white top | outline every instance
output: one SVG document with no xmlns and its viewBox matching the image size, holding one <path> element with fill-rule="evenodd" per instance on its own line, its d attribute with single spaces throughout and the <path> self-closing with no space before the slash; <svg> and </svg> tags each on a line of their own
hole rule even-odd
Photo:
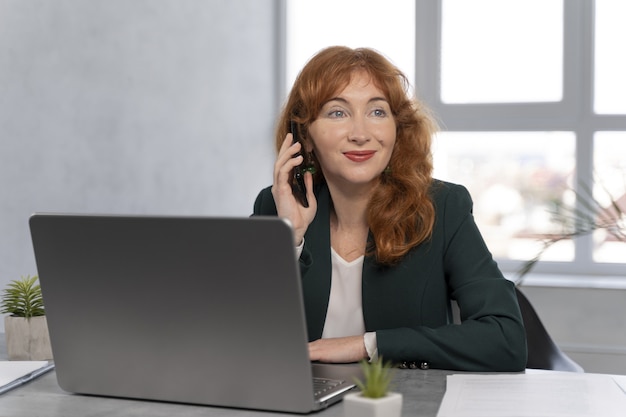
<svg viewBox="0 0 626 417">
<path fill-rule="evenodd" d="M 362 272 L 364 256 L 361 256 L 355 260 L 348 262 L 341 257 L 332 247 L 331 249 L 332 271 L 332 277 L 329 304 L 323 331 L 322 338 L 328 338 L 361 335 L 365 333 L 365 327 L 363 318 L 362 303 Z"/>
<path fill-rule="evenodd" d="M 342 337 L 360 335 L 364 335 L 364 343 L 370 360 L 374 360 L 378 357 L 376 338 L 376 332 L 365 333 L 365 328 L 362 307 L 362 274 L 364 255 L 349 263 L 336 253 L 331 246 L 331 262 L 332 268 L 330 297 L 322 338 Z M 301 255 L 304 245 L 304 239 L 297 248 L 297 257 Z"/>
</svg>

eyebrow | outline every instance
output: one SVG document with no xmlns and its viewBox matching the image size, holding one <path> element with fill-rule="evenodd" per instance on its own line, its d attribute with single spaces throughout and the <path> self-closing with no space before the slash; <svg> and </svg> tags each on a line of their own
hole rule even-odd
<svg viewBox="0 0 626 417">
<path fill-rule="evenodd" d="M 341 97 L 334 97 L 330 99 L 323 105 L 325 105 L 333 101 L 338 101 L 347 104 L 349 104 L 347 100 Z M 372 97 L 372 98 L 368 100 L 368 104 L 373 102 L 382 101 L 388 103 L 387 99 L 383 97 Z"/>
</svg>

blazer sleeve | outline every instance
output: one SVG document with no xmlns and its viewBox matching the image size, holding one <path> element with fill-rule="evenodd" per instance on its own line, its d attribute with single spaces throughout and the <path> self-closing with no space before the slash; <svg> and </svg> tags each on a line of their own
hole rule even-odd
<svg viewBox="0 0 626 417">
<path fill-rule="evenodd" d="M 271 187 L 267 187 L 262 190 L 258 194 L 254 204 L 253 211 L 253 215 L 260 215 L 277 216 L 277 209 L 273 197 L 271 193 Z"/>
<path fill-rule="evenodd" d="M 429 367 L 470 371 L 520 371 L 525 368 L 527 355 L 525 333 L 513 283 L 504 278 L 486 245 L 473 219 L 471 198 L 465 187 L 445 183 L 434 199 L 437 217 L 434 233 L 427 249 L 429 260 L 429 288 L 435 288 L 442 279 L 447 292 L 447 298 L 458 301 L 461 317 L 461 324 L 450 323 L 450 317 L 444 318 L 431 317 L 426 324 L 389 329 L 377 330 L 377 339 L 379 354 L 389 359 L 399 361 L 413 361 Z M 435 291 L 421 300 L 424 316 L 440 310 L 441 299 Z M 405 265 L 414 268 L 421 265 Z"/>
</svg>

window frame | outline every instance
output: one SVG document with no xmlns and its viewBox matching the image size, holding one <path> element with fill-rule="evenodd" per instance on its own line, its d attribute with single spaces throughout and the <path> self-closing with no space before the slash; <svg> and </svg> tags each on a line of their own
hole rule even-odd
<svg viewBox="0 0 626 417">
<path fill-rule="evenodd" d="M 596 131 L 626 131 L 626 115 L 613 115 L 597 114 L 593 112 L 594 82 L 594 14 L 595 0 L 564 0 L 563 73 L 563 96 L 561 101 L 536 103 L 491 103 L 461 104 L 443 103 L 440 93 L 442 2 L 416 2 L 416 72 L 415 87 L 418 97 L 427 103 L 442 123 L 443 130 L 460 132 L 485 131 L 572 131 L 576 138 L 576 184 L 593 182 L 593 138 Z M 592 260 L 592 235 L 576 238 L 574 260 L 569 262 L 540 261 L 534 268 L 533 272 L 546 274 L 626 276 L 626 263 L 599 263 Z M 496 259 L 504 272 L 517 272 L 525 262 L 506 259 Z"/>
</svg>

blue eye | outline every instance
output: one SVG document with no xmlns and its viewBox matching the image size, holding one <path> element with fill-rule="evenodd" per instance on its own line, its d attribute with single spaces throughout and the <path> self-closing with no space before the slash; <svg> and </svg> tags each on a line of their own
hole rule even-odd
<svg viewBox="0 0 626 417">
<path fill-rule="evenodd" d="M 344 116 L 344 111 L 340 110 L 334 110 L 328 113 L 329 117 L 336 118 L 340 118 Z"/>
<path fill-rule="evenodd" d="M 385 110 L 381 109 L 375 109 L 373 112 L 374 116 L 379 117 L 385 117 L 387 114 Z"/>
</svg>

